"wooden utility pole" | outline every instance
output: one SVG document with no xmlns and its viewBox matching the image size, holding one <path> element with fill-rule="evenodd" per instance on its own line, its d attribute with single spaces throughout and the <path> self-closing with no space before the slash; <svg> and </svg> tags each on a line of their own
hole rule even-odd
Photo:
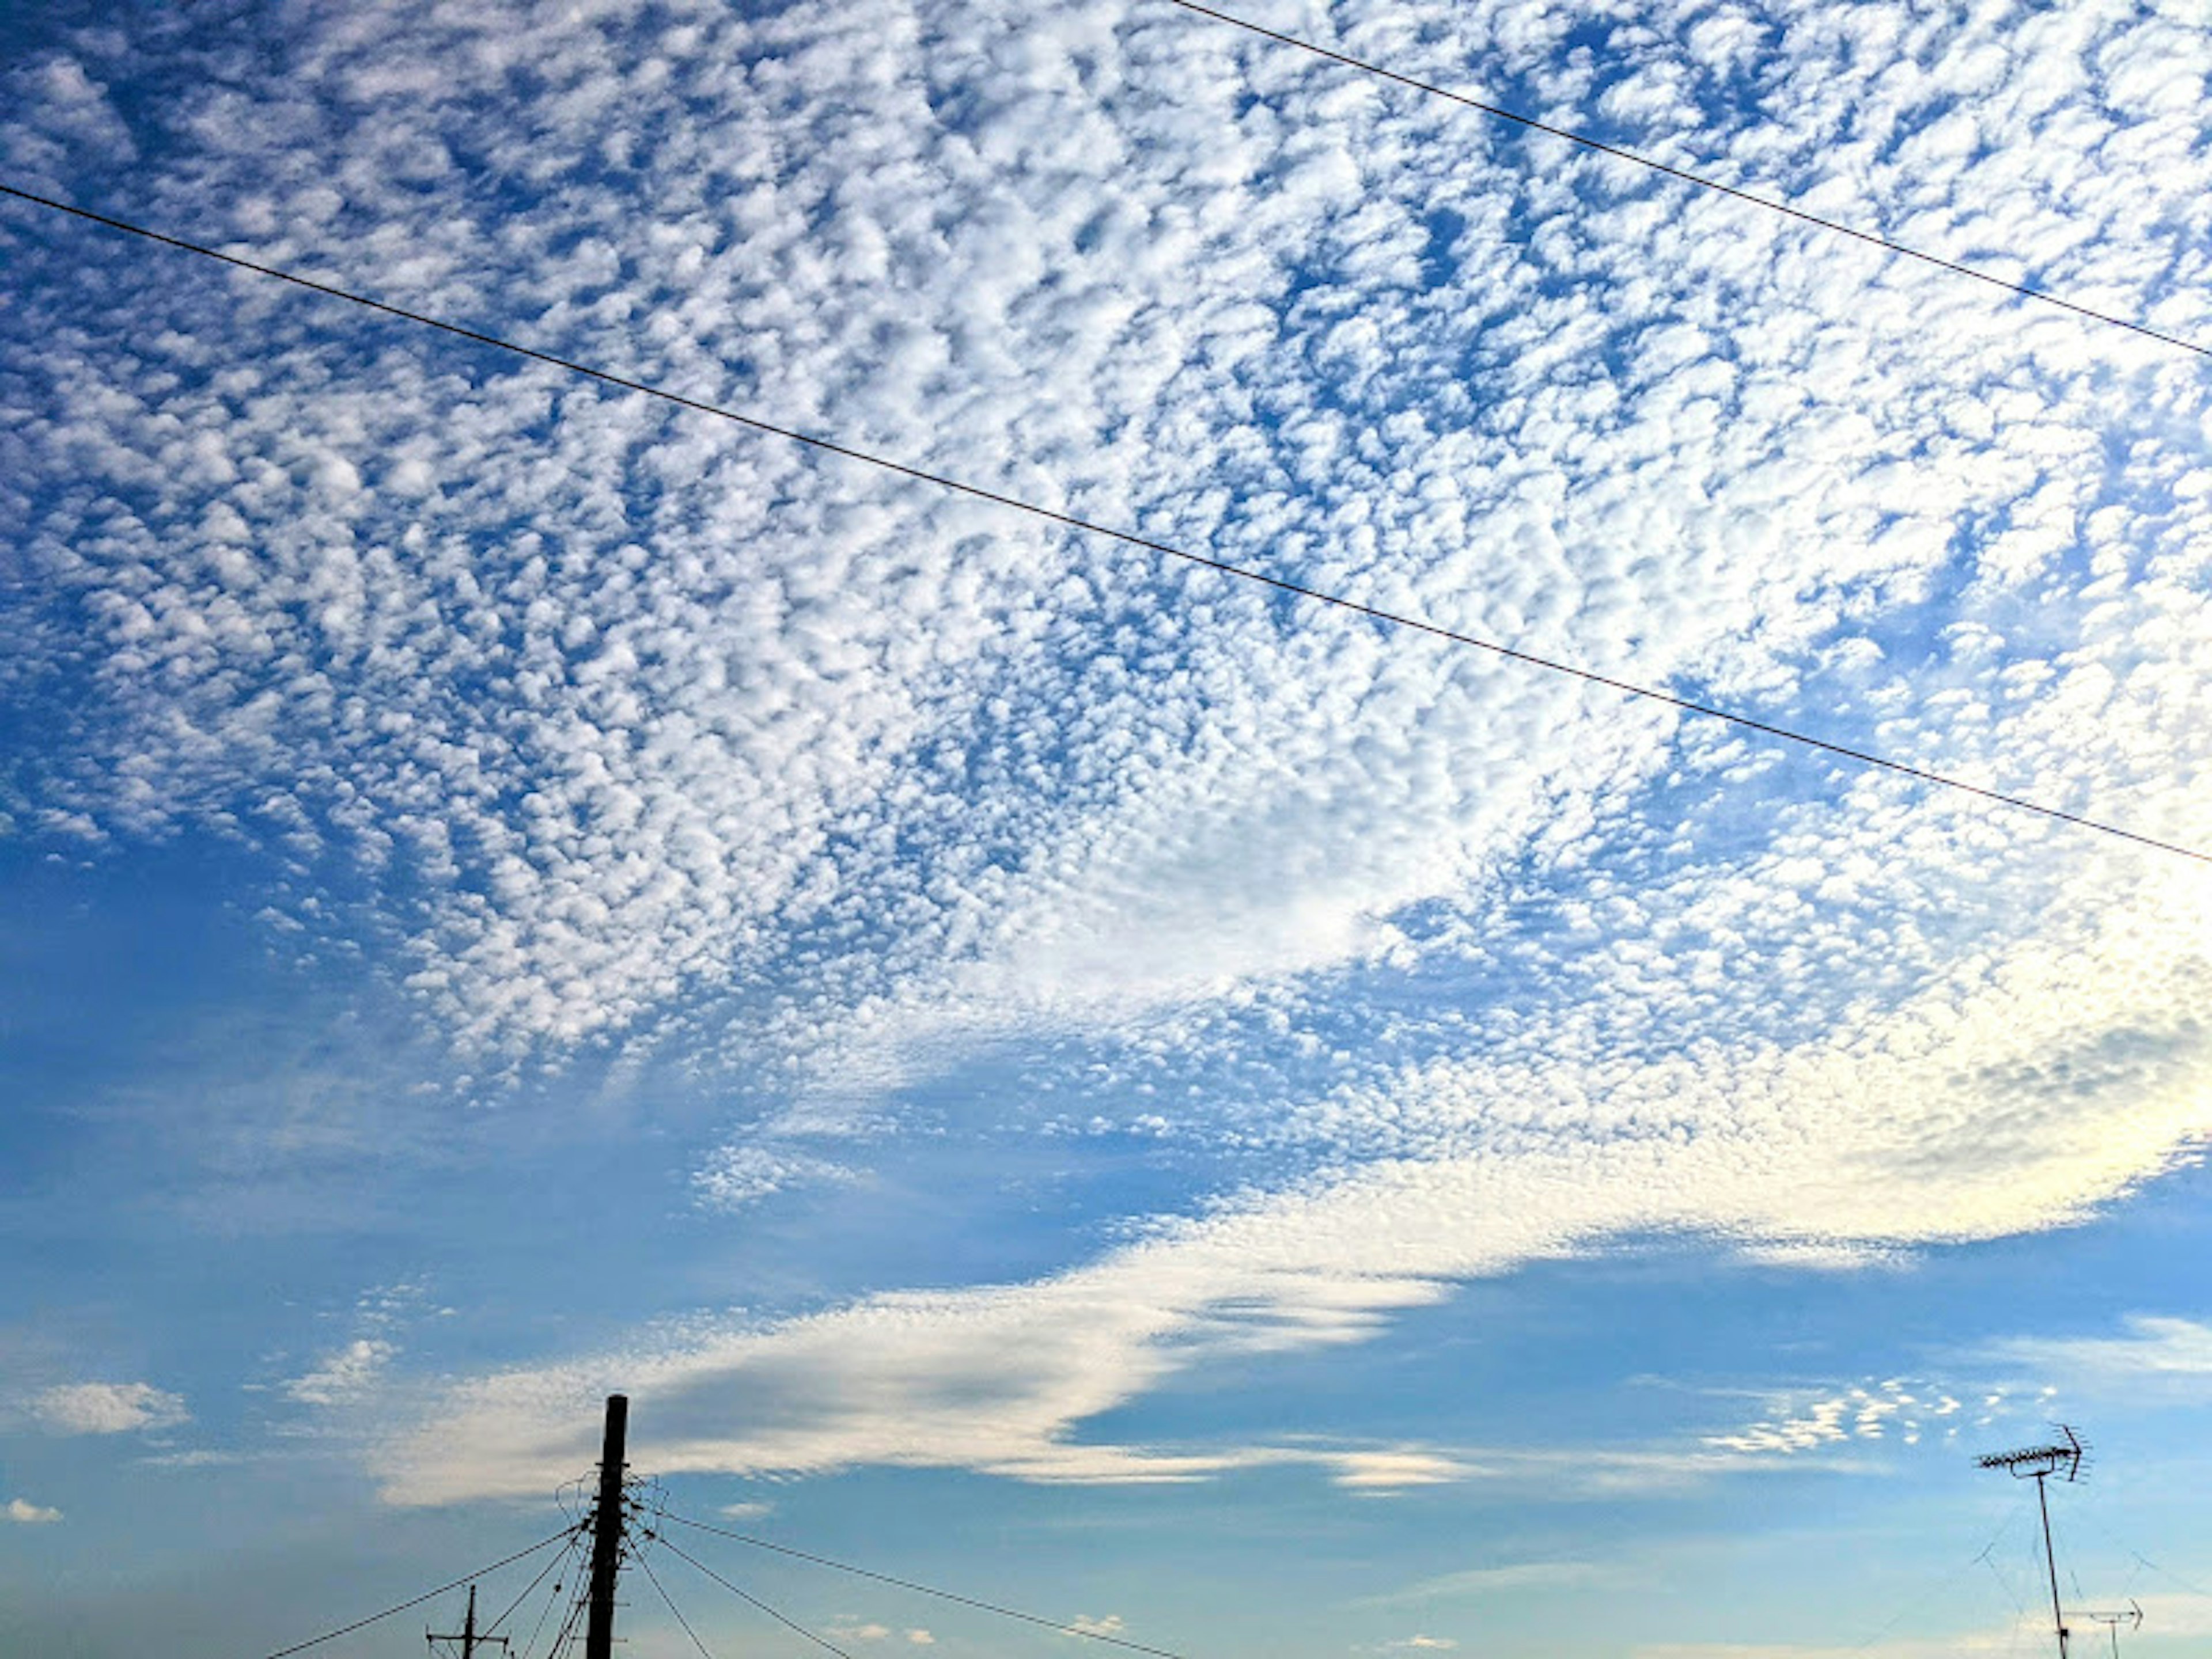
<svg viewBox="0 0 2212 1659">
<path fill-rule="evenodd" d="M 586 1659 L 612 1659 L 614 1613 L 623 1531 L 623 1486 L 628 1403 L 627 1395 L 617 1394 L 607 1396 L 598 1496 L 592 1518 L 592 1540 Z"/>
<path fill-rule="evenodd" d="M 470 1586 L 465 1616 L 462 1631 L 457 1634 L 441 1634 L 426 1632 L 426 1639 L 430 1644 L 459 1642 L 459 1659 L 473 1659 L 479 1646 L 497 1646 L 504 1650 L 507 1645 L 507 1637 L 479 1636 L 477 1627 L 477 1588 L 472 1583 Z"/>
</svg>

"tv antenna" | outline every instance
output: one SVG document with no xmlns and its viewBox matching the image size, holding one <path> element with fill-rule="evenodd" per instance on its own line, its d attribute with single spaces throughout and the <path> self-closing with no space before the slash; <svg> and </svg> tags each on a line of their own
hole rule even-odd
<svg viewBox="0 0 2212 1659">
<path fill-rule="evenodd" d="M 2054 1474 L 2062 1474 L 2069 1484 L 2080 1480 L 2087 1448 L 2073 1428 L 2063 1424 L 2055 1425 L 2063 1441 L 1977 1457 L 1976 1468 L 2003 1471 L 2017 1479 L 2033 1479 L 2036 1483 L 2059 1659 L 2069 1659 L 2069 1632 L 2060 1601 L 2047 1499 L 2047 1480 Z M 2117 1625 L 2113 1626 L 2113 1641 L 2117 1651 Z"/>
<path fill-rule="evenodd" d="M 2112 1655 L 2117 1659 L 2119 1652 L 2118 1630 L 2124 1624 L 2134 1630 L 2140 1630 L 2144 1616 L 2140 1605 L 2131 1596 L 2128 1611 L 2084 1611 L 2077 1613 L 2075 1616 L 2107 1627 L 2110 1632 Z"/>
</svg>

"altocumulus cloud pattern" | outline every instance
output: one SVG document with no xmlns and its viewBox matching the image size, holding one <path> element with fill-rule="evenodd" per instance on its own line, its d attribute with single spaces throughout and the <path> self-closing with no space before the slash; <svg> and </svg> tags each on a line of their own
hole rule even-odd
<svg viewBox="0 0 2212 1659">
<path fill-rule="evenodd" d="M 2076 1219 L 2172 1166 L 2203 1123 L 2212 883 L 2173 860 L 1682 721 L 1671 711 L 1334 617 L 620 395 L 9 210 L 0 507 L 12 551 L 6 812 L 20 844 L 95 860 L 211 836 L 258 862 L 282 948 L 355 963 L 468 1073 L 442 1103 L 621 1060 L 767 1077 L 683 1172 L 688 1198 L 717 1215 L 865 1185 L 919 1144 L 1148 1142 L 1170 1150 L 1182 1184 L 1030 1271 L 909 1289 L 890 1275 L 820 1309 L 681 1322 L 412 1378 L 392 1318 L 361 1327 L 290 1381 L 295 1403 L 373 1414 L 363 1456 L 400 1500 L 543 1493 L 589 1455 L 575 1404 L 617 1376 L 660 1403 L 667 1473 L 943 1465 L 1048 1481 L 1180 1480 L 1287 1462 L 1389 1492 L 1482 1472 L 1452 1450 L 1288 1439 L 1164 1449 L 1090 1432 L 1093 1420 L 1217 1362 L 1371 1341 L 1461 1282 L 1661 1230 L 1790 1262 L 1849 1261 Z M 15 63 L 0 156 L 29 187 L 1164 540 L 2198 845 L 2212 840 L 2208 380 L 2199 362 L 1152 6 L 867 5 L 774 10 L 407 5 L 299 12 L 271 41 L 174 21 L 157 46 L 82 29 Z M 2177 10 L 2088 6 L 1939 21 L 1882 4 L 1586 12 L 1420 3 L 1270 12 L 1268 21 L 1893 234 L 2203 337 L 2212 159 L 2198 120 L 2208 40 Z M 1778 1428 L 1698 1452 L 1719 1461 L 1796 1443 Z"/>
</svg>

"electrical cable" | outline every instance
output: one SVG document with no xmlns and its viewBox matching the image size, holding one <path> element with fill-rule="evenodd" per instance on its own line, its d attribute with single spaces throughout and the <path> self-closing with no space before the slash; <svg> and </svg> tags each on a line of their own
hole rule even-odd
<svg viewBox="0 0 2212 1659">
<path fill-rule="evenodd" d="M 572 1645 L 588 1603 L 587 1583 L 580 1583 L 573 1596 L 569 1608 L 547 1650 L 547 1659 L 559 1659 Z"/>
<path fill-rule="evenodd" d="M 2024 1490 L 2015 1494 L 2013 1504 L 1999 1527 L 1978 1553 L 1962 1562 L 1954 1565 L 1937 1583 L 1927 1586 L 1902 1607 L 1879 1629 L 1848 1650 L 1853 1654 L 1861 1653 L 1881 1642 L 1909 1618 L 1915 1617 L 1938 1596 L 1948 1593 L 1960 1580 L 1972 1574 L 1974 1568 L 1988 1563 L 2004 1537 L 2027 1510 L 2027 1495 Z"/>
<path fill-rule="evenodd" d="M 544 1632 L 545 1622 L 560 1597 L 561 1583 L 556 1580 L 553 1594 L 548 1597 L 532 1628 L 531 1634 L 520 1650 L 519 1659 L 529 1659 L 529 1655 L 535 1650 L 538 1636 Z M 573 1605 L 580 1603 L 580 1585 L 572 1602 L 572 1612 L 564 1616 L 563 1630 L 568 1620 L 574 1618 Z M 556 1630 L 554 1644 L 546 1650 L 549 1657 L 560 1639 L 560 1632 Z"/>
<path fill-rule="evenodd" d="M 759 1598 L 746 1591 L 692 1556 L 663 1534 L 650 1534 L 673 1553 L 752 1606 L 802 1637 L 842 1659 L 852 1659 L 852 1656 L 826 1638 L 787 1616 Z"/>
<path fill-rule="evenodd" d="M 500 1570 L 570 1536 L 574 1528 L 567 1528 L 498 1561 L 384 1610 L 305 1641 L 275 1650 L 266 1659 L 282 1659 L 374 1624 Z"/>
<path fill-rule="evenodd" d="M 2192 1595 L 2201 1598 L 2212 1599 L 2212 1593 L 2173 1572 L 2168 1569 L 2130 1549 L 2128 1553 L 2134 1562 L 2159 1574 Z"/>
<path fill-rule="evenodd" d="M 652 1568 L 648 1560 L 641 1553 L 636 1559 L 637 1564 L 644 1571 L 672 1614 L 690 1639 L 702 1659 L 713 1659 L 712 1656 Z"/>
<path fill-rule="evenodd" d="M 2212 356 L 2211 347 L 1906 245 L 1601 140 L 1473 97 L 1297 36 L 1280 32 L 1192 0 L 1168 0 L 1186 11 L 1524 128 L 1554 137 L 1589 149 L 1896 254 L 2203 356 Z"/>
<path fill-rule="evenodd" d="M 620 389 L 636 393 L 1068 528 L 1107 538 L 1373 620 L 1684 711 L 1878 769 L 2212 866 L 2212 854 L 1731 711 L 1347 598 L 1086 519 L 671 391 L 233 254 L 0 183 L 1 194 L 149 241 L 191 253 Z"/>
<path fill-rule="evenodd" d="M 528 1596 L 553 1572 L 573 1557 L 582 1529 L 571 1528 L 568 1548 L 552 1558 L 525 1589 L 518 1595 L 504 1611 L 480 1632 L 480 1637 L 493 1636 Z"/>
<path fill-rule="evenodd" d="M 1993 1540 L 1992 1547 L 1985 1549 L 1975 1560 L 1986 1565 L 1997 1582 L 2002 1593 L 2015 1608 L 2015 1628 L 2030 1617 L 2027 1605 L 2015 1589 L 2012 1581 L 1998 1565 L 1995 1555 Z"/>
<path fill-rule="evenodd" d="M 679 1516 L 671 1511 L 663 1518 L 686 1527 L 821 1566 L 1065 1634 L 1075 1636 L 1163 1659 L 1184 1659 L 1179 1654 L 1103 1632 L 1051 1619 L 877 1571 Z M 672 1549 L 677 1547 L 663 1537 Z"/>
<path fill-rule="evenodd" d="M 2162 1577 L 2179 1589 L 2195 1596 L 2212 1600 L 2212 1591 L 2193 1583 L 2142 1554 L 2091 1512 L 2081 1512 L 2074 1518 L 2076 1525 L 2085 1525 L 2096 1533 L 2111 1547 L 2129 1557 L 2138 1569 L 2147 1569 Z"/>
</svg>

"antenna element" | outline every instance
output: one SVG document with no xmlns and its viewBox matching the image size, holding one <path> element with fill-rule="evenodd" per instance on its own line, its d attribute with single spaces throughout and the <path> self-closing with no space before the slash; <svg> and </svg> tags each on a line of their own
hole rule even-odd
<svg viewBox="0 0 2212 1659">
<path fill-rule="evenodd" d="M 2080 1479 L 2087 1447 L 2070 1425 L 2054 1425 L 2063 1442 L 1981 1455 L 1976 1459 L 1977 1468 L 2003 1471 L 2017 1479 L 2032 1479 L 2036 1482 L 2051 1598 L 2051 1604 L 2059 1659 L 2069 1659 L 2069 1632 L 2060 1601 L 2047 1500 L 2047 1480 L 2061 1471 L 2069 1484 Z M 2117 1626 L 2113 1639 L 2117 1648 Z"/>
</svg>

